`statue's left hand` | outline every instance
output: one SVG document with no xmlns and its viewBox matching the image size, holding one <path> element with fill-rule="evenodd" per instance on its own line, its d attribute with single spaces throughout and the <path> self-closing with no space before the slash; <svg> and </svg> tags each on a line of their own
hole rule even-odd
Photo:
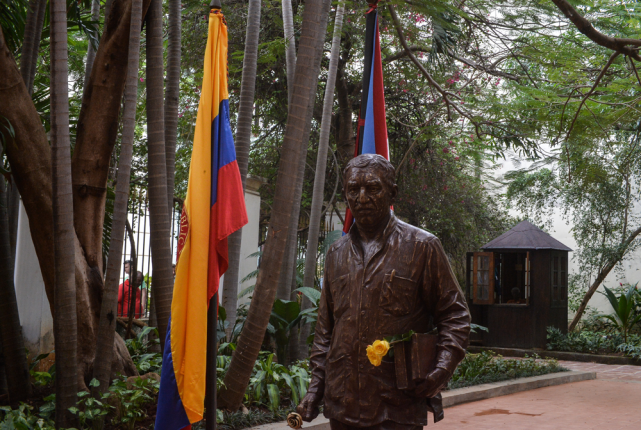
<svg viewBox="0 0 641 430">
<path fill-rule="evenodd" d="M 431 372 L 423 382 L 419 383 L 414 390 L 414 394 L 416 397 L 427 398 L 431 398 L 438 394 L 443 386 L 447 383 L 450 378 L 450 373 L 444 369 L 438 367 L 433 371 Z"/>
</svg>

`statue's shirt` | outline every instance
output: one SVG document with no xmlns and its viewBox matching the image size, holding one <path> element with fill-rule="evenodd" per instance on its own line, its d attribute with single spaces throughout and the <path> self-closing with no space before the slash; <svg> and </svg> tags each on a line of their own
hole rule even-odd
<svg viewBox="0 0 641 430">
<path fill-rule="evenodd" d="M 366 347 L 378 339 L 408 332 L 427 333 L 433 326 L 438 329 L 438 355 L 437 366 L 452 372 L 464 356 L 470 330 L 470 315 L 462 292 L 456 280 L 439 240 L 429 233 L 400 221 L 392 216 L 370 259 L 365 262 L 356 225 L 330 248 L 326 258 L 324 282 L 319 308 L 315 336 L 311 354 L 312 378 L 309 391 L 324 393 L 324 416 L 361 427 L 370 426 L 389 420 L 404 424 L 427 425 L 427 400 L 415 397 L 396 387 L 393 357 L 386 356 L 380 366 L 374 367 L 367 358 Z"/>
</svg>

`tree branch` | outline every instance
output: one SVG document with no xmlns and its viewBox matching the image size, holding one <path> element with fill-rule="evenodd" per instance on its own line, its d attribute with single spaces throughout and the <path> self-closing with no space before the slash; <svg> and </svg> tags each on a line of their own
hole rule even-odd
<svg viewBox="0 0 641 430">
<path fill-rule="evenodd" d="M 598 288 L 610 272 L 623 257 L 632 242 L 641 232 L 641 226 L 633 232 L 630 235 L 624 242 L 623 241 L 615 254 L 599 272 L 595 280 L 586 293 L 569 327 L 569 331 L 573 331 L 578 324 L 587 306 L 589 301 Z"/>
<path fill-rule="evenodd" d="M 551 0 L 571 22 L 576 26 L 578 30 L 594 42 L 600 45 L 613 50 L 618 53 L 626 55 L 638 61 L 641 61 L 641 57 L 635 49 L 627 45 L 641 46 L 641 40 L 626 38 L 615 38 L 604 34 L 595 29 L 592 25 L 586 18 L 579 14 L 575 8 L 565 0 Z"/>
<path fill-rule="evenodd" d="M 388 4 L 388 9 L 391 15 L 399 39 L 406 53 L 427 79 L 430 84 L 440 93 L 446 105 L 448 113 L 448 120 L 451 120 L 451 107 L 452 107 L 463 116 L 469 118 L 469 116 L 461 111 L 457 106 L 452 104 L 448 97 L 453 97 L 460 100 L 458 96 L 445 90 L 435 81 L 431 75 L 417 59 L 412 52 L 408 45 L 403 32 L 402 25 L 392 4 Z"/>
<path fill-rule="evenodd" d="M 408 52 L 404 50 L 402 51 L 397 53 L 386 57 L 383 61 L 384 63 L 392 62 L 399 59 L 407 56 Z M 413 45 L 408 48 L 412 52 L 431 52 L 431 48 L 415 45 Z"/>
<path fill-rule="evenodd" d="M 582 107 L 586 101 L 591 95 L 598 85 L 603 76 L 614 60 L 620 53 L 615 51 L 610 57 L 608 61 L 601 71 L 590 90 L 588 92 L 582 99 L 573 119 L 569 128 L 566 134 L 565 140 L 568 140 Z"/>
</svg>

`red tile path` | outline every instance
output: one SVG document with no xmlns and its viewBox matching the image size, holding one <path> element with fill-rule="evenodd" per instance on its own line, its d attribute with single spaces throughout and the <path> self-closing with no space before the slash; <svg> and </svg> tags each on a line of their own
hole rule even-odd
<svg viewBox="0 0 641 430">
<path fill-rule="evenodd" d="M 597 372 L 597 379 L 618 379 L 636 381 L 641 381 L 641 366 L 623 365 L 611 365 L 594 363 L 590 363 L 566 361 L 559 361 L 560 365 L 571 370 L 584 371 L 590 371 Z"/>
<path fill-rule="evenodd" d="M 597 371 L 597 380 L 586 381 L 538 389 L 452 407 L 445 410 L 445 419 L 435 425 L 431 422 L 425 430 L 563 430 L 598 430 L 641 429 L 641 409 L 638 404 L 641 399 L 641 367 L 604 365 L 589 363 L 561 362 L 562 366 L 576 370 L 586 370 Z"/>
</svg>

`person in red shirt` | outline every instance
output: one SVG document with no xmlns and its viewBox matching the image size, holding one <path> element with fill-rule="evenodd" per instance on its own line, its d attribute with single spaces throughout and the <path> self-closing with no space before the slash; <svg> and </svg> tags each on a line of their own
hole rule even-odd
<svg viewBox="0 0 641 430">
<path fill-rule="evenodd" d="M 134 292 L 130 287 L 130 279 L 126 279 L 124 283 L 120 284 L 118 294 L 118 316 L 128 316 L 129 314 L 131 300 Z M 142 297 L 146 291 L 141 289 L 143 281 L 143 274 L 139 270 L 136 274 L 135 291 L 136 295 L 135 300 L 134 317 L 139 318 L 143 316 L 145 311 L 142 303 L 146 302 L 145 297 Z M 128 263 L 125 263 L 125 272 L 127 272 L 127 267 Z"/>
</svg>

